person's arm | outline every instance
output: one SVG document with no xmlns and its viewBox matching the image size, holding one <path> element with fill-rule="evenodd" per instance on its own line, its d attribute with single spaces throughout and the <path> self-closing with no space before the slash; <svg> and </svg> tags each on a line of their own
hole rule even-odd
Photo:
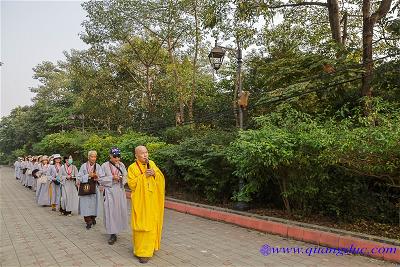
<svg viewBox="0 0 400 267">
<path fill-rule="evenodd" d="M 52 177 L 55 177 L 55 171 L 56 173 L 54 165 L 50 165 L 47 172 L 47 177 L 49 181 L 53 181 L 55 179 Z"/>
<path fill-rule="evenodd" d="M 79 173 L 77 179 L 78 181 L 83 183 L 87 183 L 89 179 L 89 174 L 87 172 L 86 167 L 86 163 L 84 163 L 80 168 Z"/>
<path fill-rule="evenodd" d="M 97 181 L 101 178 L 99 177 L 105 176 L 103 169 L 100 165 L 96 163 L 96 171 L 95 171 L 97 175 Z"/>
<path fill-rule="evenodd" d="M 78 177 L 78 170 L 76 166 L 74 164 L 73 167 L 71 175 L 73 179 L 77 179 Z"/>
<path fill-rule="evenodd" d="M 128 185 L 132 192 L 135 192 L 138 178 L 138 175 L 135 174 L 135 169 L 134 164 L 132 164 L 128 167 L 127 180 Z"/>
<path fill-rule="evenodd" d="M 164 193 L 165 189 L 165 178 L 163 174 L 159 168 L 156 165 L 153 161 L 150 161 L 150 166 L 154 171 L 155 173 L 154 178 L 155 176 L 155 181 L 157 185 L 161 190 L 162 194 L 166 194 Z"/>
<path fill-rule="evenodd" d="M 61 170 L 59 172 L 60 178 L 60 182 L 64 185 L 67 180 L 68 176 L 67 172 L 65 171 L 65 167 L 63 166 L 61 166 Z"/>
<path fill-rule="evenodd" d="M 107 187 L 111 187 L 113 183 L 113 178 L 112 173 L 106 168 L 109 168 L 108 164 L 106 161 L 101 167 L 103 176 L 102 174 L 99 178 L 99 181 L 100 185 L 107 186 Z"/>
<path fill-rule="evenodd" d="M 122 185 L 125 185 L 127 182 L 127 176 L 128 174 L 125 166 L 122 162 L 120 165 L 120 168 L 122 172 Z"/>
</svg>

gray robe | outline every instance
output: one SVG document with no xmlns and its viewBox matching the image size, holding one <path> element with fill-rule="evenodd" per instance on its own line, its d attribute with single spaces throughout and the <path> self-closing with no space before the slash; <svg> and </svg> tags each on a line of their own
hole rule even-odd
<svg viewBox="0 0 400 267">
<path fill-rule="evenodd" d="M 26 166 L 27 166 L 27 170 L 28 169 L 26 173 L 26 185 L 29 186 L 33 187 L 34 178 L 33 178 L 32 174 L 34 163 L 32 162 L 28 162 Z M 28 170 L 30 172 L 30 174 L 28 174 Z"/>
<path fill-rule="evenodd" d="M 47 179 L 46 183 L 38 183 L 36 192 L 37 204 L 40 205 L 46 205 L 46 206 L 50 205 L 49 187 L 51 182 L 49 181 L 51 180 Z M 38 176 L 44 175 L 47 177 L 48 177 L 50 169 L 50 165 L 47 165 L 45 166 L 41 164 L 40 163 L 39 168 Z"/>
<path fill-rule="evenodd" d="M 22 185 L 26 186 L 27 184 L 27 175 L 23 173 L 23 169 L 26 168 L 27 168 L 28 163 L 27 161 L 23 161 L 22 163 L 21 161 L 21 181 Z"/>
<path fill-rule="evenodd" d="M 19 167 L 20 163 L 19 161 L 15 161 L 14 165 L 15 173 L 15 178 L 19 179 Z"/>
<path fill-rule="evenodd" d="M 23 161 L 20 161 L 18 166 L 19 172 L 19 180 L 22 184 L 23 167 Z"/>
<path fill-rule="evenodd" d="M 61 190 L 60 185 L 55 184 L 56 179 L 57 180 L 60 181 L 61 179 L 61 175 L 60 177 L 61 171 L 61 169 L 62 165 L 60 165 L 59 169 L 57 169 L 55 164 L 53 165 L 51 165 L 49 170 L 48 177 L 50 183 L 51 181 L 49 190 L 51 190 L 51 196 L 50 201 L 52 205 L 54 204 L 56 205 L 56 209 L 58 209 L 60 205 L 60 198 Z"/>
<path fill-rule="evenodd" d="M 32 188 L 35 192 L 37 189 L 37 178 L 34 178 L 33 176 L 33 184 Z M 39 167 L 40 163 L 36 162 L 35 162 L 33 166 L 33 170 L 38 169 L 39 169 Z"/>
<path fill-rule="evenodd" d="M 70 211 L 73 213 L 77 213 L 78 209 L 78 201 L 79 203 L 78 193 L 76 185 L 76 180 L 75 180 L 78 176 L 78 171 L 76 166 L 74 165 L 69 165 L 69 170 L 65 163 L 61 169 L 61 205 L 62 209 L 66 211 Z M 68 170 L 72 173 L 70 173 L 71 179 L 68 179 L 68 174 L 67 170 Z"/>
<path fill-rule="evenodd" d="M 106 162 L 101 166 L 104 172 L 104 176 L 100 177 L 99 182 L 104 188 L 104 223 L 106 230 L 107 234 L 116 234 L 128 228 L 128 224 L 127 201 L 124 186 L 127 181 L 127 172 L 125 167 L 123 163 L 119 163 L 118 167 L 121 169 L 122 173 L 120 173 L 110 162 Z M 113 173 L 123 176 L 121 181 L 117 182 L 113 179 Z"/>
<path fill-rule="evenodd" d="M 79 215 L 84 216 L 97 216 L 98 212 L 98 209 L 100 193 L 97 185 L 96 188 L 96 194 L 94 194 L 83 196 L 79 196 L 79 200 L 78 211 Z M 90 164 L 87 162 L 80 167 L 78 178 L 79 182 L 83 183 L 87 183 L 89 179 L 89 174 L 87 168 L 87 164 Z M 98 178 L 104 176 L 103 171 L 100 165 L 96 163 L 96 173 L 98 174 Z"/>
</svg>

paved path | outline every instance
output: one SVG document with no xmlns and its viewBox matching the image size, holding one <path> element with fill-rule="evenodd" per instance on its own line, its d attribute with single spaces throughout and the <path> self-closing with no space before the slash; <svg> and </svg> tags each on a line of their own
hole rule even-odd
<svg viewBox="0 0 400 267">
<path fill-rule="evenodd" d="M 161 249 L 148 264 L 142 265 L 133 257 L 130 230 L 120 234 L 117 243 L 112 246 L 107 244 L 107 238 L 101 221 L 89 231 L 85 229 L 83 219 L 78 216 L 67 217 L 61 216 L 47 208 L 36 206 L 34 199 L 34 192 L 22 186 L 13 176 L 12 168 L 0 167 L 0 208 L 1 212 L 0 223 L 0 260 L 1 266 L 149 266 L 395 266 L 393 264 L 364 257 L 351 255 L 337 256 L 331 254 L 319 255 L 277 254 L 264 256 L 258 251 L 265 242 L 272 246 L 289 247 L 315 247 L 313 245 L 276 236 L 262 233 L 169 210 L 165 211 L 164 229 Z"/>
</svg>

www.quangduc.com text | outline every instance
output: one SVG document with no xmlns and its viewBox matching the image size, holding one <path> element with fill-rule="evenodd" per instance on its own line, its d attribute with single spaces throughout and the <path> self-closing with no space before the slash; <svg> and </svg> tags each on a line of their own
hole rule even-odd
<svg viewBox="0 0 400 267">
<path fill-rule="evenodd" d="M 349 247 L 338 248 L 318 247 L 273 247 L 268 244 L 264 244 L 260 249 L 260 253 L 265 256 L 276 254 L 305 254 L 309 256 L 316 254 L 333 254 L 337 256 L 341 256 L 350 254 L 354 254 L 365 255 L 365 256 L 373 254 L 396 254 L 396 247 L 385 247 L 363 248 L 359 248 L 352 245 Z"/>
</svg>

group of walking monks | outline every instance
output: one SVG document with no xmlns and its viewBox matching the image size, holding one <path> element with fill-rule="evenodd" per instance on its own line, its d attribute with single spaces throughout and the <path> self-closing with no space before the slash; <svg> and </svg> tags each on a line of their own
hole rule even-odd
<svg viewBox="0 0 400 267">
<path fill-rule="evenodd" d="M 117 240 L 117 234 L 128 228 L 128 214 L 125 187 L 126 182 L 131 190 L 131 225 L 133 233 L 133 246 L 134 254 L 141 263 L 146 263 L 160 247 L 162 231 L 164 210 L 165 182 L 164 176 L 160 170 L 153 161 L 149 160 L 149 155 L 146 146 L 137 146 L 135 150 L 135 161 L 127 169 L 121 161 L 121 151 L 116 147 L 111 148 L 109 154 L 109 160 L 101 165 L 97 163 L 97 152 L 92 150 L 87 153 L 88 160 L 80 166 L 79 172 L 70 154 L 63 157 L 59 154 L 55 154 L 50 157 L 46 156 L 33 156 L 21 157 L 14 163 L 16 179 L 20 181 L 22 185 L 36 192 L 36 201 L 39 206 L 50 207 L 61 216 L 70 216 L 77 214 L 83 216 L 87 230 L 91 229 L 96 223 L 96 218 L 98 214 L 99 205 L 103 205 L 103 221 L 106 231 L 109 235 L 108 244 L 113 245 Z"/>
</svg>

